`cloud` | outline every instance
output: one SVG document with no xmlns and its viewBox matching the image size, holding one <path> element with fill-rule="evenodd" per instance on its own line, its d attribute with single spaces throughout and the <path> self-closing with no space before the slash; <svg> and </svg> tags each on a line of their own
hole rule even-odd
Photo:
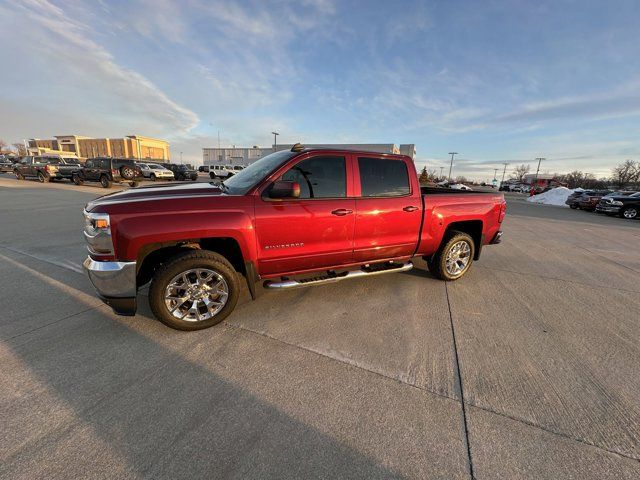
<svg viewBox="0 0 640 480">
<path fill-rule="evenodd" d="M 188 131 L 197 125 L 199 120 L 197 114 L 174 101 L 146 77 L 134 70 L 118 64 L 112 54 L 95 40 L 96 36 L 89 26 L 74 18 L 63 9 L 45 0 L 25 0 L 13 3 L 13 9 L 3 8 L 5 14 L 19 14 L 13 17 L 19 22 L 24 19 L 20 40 L 29 45 L 21 45 L 20 48 L 30 48 L 39 60 L 42 73 L 43 88 L 53 89 L 56 83 L 71 83 L 79 88 L 75 93 L 85 98 L 93 94 L 95 103 L 103 102 L 111 105 L 107 109 L 106 118 L 128 117 L 127 124 L 156 124 L 154 131 Z M 68 102 L 64 115 L 87 115 L 82 105 Z"/>
</svg>

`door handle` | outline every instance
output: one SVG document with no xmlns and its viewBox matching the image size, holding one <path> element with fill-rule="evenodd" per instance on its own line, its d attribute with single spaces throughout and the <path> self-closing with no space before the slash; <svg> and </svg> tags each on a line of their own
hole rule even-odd
<svg viewBox="0 0 640 480">
<path fill-rule="evenodd" d="M 414 206 L 407 206 L 403 208 L 403 211 L 408 212 L 412 212 L 418 210 L 418 207 Z"/>
<path fill-rule="evenodd" d="M 345 216 L 345 215 L 353 213 L 353 210 L 347 209 L 341 208 L 343 209 L 338 209 L 334 210 L 331 212 L 333 215 L 340 216 Z"/>
</svg>

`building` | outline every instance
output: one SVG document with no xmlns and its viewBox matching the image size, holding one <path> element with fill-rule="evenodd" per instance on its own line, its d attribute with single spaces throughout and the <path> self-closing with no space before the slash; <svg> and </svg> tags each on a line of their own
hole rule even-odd
<svg viewBox="0 0 640 480">
<path fill-rule="evenodd" d="M 160 161 L 170 161 L 169 143 L 163 140 L 137 135 L 130 135 L 123 138 L 94 138 L 76 135 L 60 135 L 50 139 L 28 139 L 28 152 L 33 155 L 52 154 L 67 156 L 75 156 L 81 159 L 100 156 L 153 160 Z"/>
<path fill-rule="evenodd" d="M 278 144 L 278 145 L 265 148 L 254 146 L 249 148 L 245 147 L 239 147 L 203 148 L 203 165 L 209 165 L 221 164 L 224 165 L 248 165 L 263 157 L 276 151 L 289 150 L 293 147 L 293 144 Z M 399 146 L 392 144 L 303 144 L 309 148 L 329 148 L 359 150 L 380 153 L 404 154 L 410 156 L 413 160 L 416 154 L 415 144 L 403 144 Z"/>
</svg>

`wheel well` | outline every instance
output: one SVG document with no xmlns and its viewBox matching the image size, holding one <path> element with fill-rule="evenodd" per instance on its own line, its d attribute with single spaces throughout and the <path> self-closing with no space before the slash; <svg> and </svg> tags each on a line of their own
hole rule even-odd
<svg viewBox="0 0 640 480">
<path fill-rule="evenodd" d="M 237 241 L 231 238 L 204 238 L 202 239 L 190 239 L 178 242 L 162 243 L 155 243 L 144 246 L 139 252 L 137 261 L 139 265 L 137 275 L 137 283 L 138 287 L 147 284 L 152 278 L 154 273 L 159 266 L 167 261 L 178 253 L 190 249 L 200 249 L 213 251 L 220 254 L 226 258 L 238 272 L 245 274 L 245 267 L 241 250 Z"/>
<path fill-rule="evenodd" d="M 474 260 L 478 260 L 482 247 L 482 238 L 483 224 L 481 220 L 470 220 L 468 221 L 452 222 L 447 227 L 445 235 L 451 231 L 458 231 L 466 233 L 473 239 L 475 246 Z"/>
</svg>

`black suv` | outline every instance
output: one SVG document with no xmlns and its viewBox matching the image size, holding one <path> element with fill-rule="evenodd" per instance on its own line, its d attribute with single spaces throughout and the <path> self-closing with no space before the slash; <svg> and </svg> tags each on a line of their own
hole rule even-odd
<svg viewBox="0 0 640 480">
<path fill-rule="evenodd" d="M 183 181 L 190 180 L 194 181 L 198 179 L 198 172 L 194 168 L 194 167 L 188 164 L 181 164 L 165 163 L 160 164 L 174 173 L 175 180 L 181 180 Z"/>
<path fill-rule="evenodd" d="M 611 215 L 618 215 L 624 218 L 631 219 L 636 219 L 640 218 L 640 192 L 637 192 L 630 195 L 615 196 L 601 199 L 596 209 L 596 210 Z"/>
<path fill-rule="evenodd" d="M 86 181 L 91 181 L 100 182 L 103 188 L 110 188 L 113 182 L 120 183 L 127 183 L 133 187 L 137 186 L 139 182 L 144 178 L 141 170 L 132 159 L 110 158 L 93 158 L 87 160 L 83 166 L 74 173 L 73 180 L 76 185 L 81 185 Z"/>
</svg>

